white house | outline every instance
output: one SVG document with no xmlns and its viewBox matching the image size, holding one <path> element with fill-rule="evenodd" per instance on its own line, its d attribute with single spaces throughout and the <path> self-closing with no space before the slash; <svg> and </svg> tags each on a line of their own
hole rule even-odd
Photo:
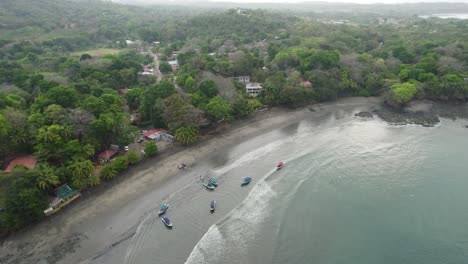
<svg viewBox="0 0 468 264">
<path fill-rule="evenodd" d="M 171 66 L 177 66 L 178 67 L 179 66 L 177 60 L 172 60 L 168 61 L 168 64 Z"/>
<path fill-rule="evenodd" d="M 262 84 L 260 83 L 247 83 L 246 86 L 246 92 L 252 96 L 257 96 L 260 92 L 261 94 L 262 88 Z"/>
<path fill-rule="evenodd" d="M 239 76 L 238 78 L 237 76 L 237 81 L 243 83 L 249 83 L 250 81 L 250 76 Z"/>
</svg>

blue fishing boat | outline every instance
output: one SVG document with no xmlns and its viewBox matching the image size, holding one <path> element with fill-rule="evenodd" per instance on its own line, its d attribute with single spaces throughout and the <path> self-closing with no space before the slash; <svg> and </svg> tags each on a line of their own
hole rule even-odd
<svg viewBox="0 0 468 264">
<path fill-rule="evenodd" d="M 213 212 L 215 210 L 216 202 L 215 200 L 212 200 L 210 204 L 210 211 Z"/>
<path fill-rule="evenodd" d="M 252 178 L 250 177 L 246 177 L 245 179 L 244 177 L 242 184 L 241 182 L 241 186 L 248 185 L 252 180 Z"/>
<path fill-rule="evenodd" d="M 168 217 L 162 217 L 161 219 L 164 224 L 169 228 L 172 228 L 173 224 L 172 223 Z"/>
<path fill-rule="evenodd" d="M 159 215 L 161 215 L 165 213 L 169 207 L 169 205 L 167 204 L 162 204 L 160 207 L 159 211 L 158 212 Z"/>
</svg>

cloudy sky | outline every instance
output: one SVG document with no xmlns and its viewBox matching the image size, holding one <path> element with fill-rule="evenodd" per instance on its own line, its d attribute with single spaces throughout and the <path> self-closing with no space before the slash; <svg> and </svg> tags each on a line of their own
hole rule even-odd
<svg viewBox="0 0 468 264">
<path fill-rule="evenodd" d="M 163 2 L 168 3 L 174 2 L 177 3 L 184 3 L 203 2 L 207 2 L 211 1 L 214 2 L 249 3 L 287 3 L 310 2 L 330 2 L 353 3 L 367 4 L 378 3 L 384 3 L 388 4 L 395 3 L 403 3 L 434 2 L 440 2 L 463 3 L 468 3 L 468 0 L 110 0 L 116 2 L 134 3 L 139 2 L 152 3 L 150 2 L 159 3 Z"/>
<path fill-rule="evenodd" d="M 323 2 L 330 2 L 353 3 L 402 3 L 413 2 L 411 3 L 418 2 L 459 2 L 468 3 L 468 0 L 326 0 Z M 269 3 L 274 2 L 287 3 L 308 2 L 312 2 L 309 0 L 310 1 L 304 0 L 213 0 L 211 1 L 220 2 L 232 2 L 247 3 L 254 2 L 258 3 L 267 2 Z"/>
</svg>

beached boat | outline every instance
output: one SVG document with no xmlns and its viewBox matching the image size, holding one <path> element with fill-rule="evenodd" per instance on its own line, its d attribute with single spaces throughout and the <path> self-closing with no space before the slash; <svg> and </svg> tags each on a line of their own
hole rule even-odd
<svg viewBox="0 0 468 264">
<path fill-rule="evenodd" d="M 253 179 L 249 177 L 245 177 L 247 178 L 244 178 L 242 184 L 241 182 L 241 186 L 243 186 L 249 184 L 252 180 Z"/>
<path fill-rule="evenodd" d="M 165 213 L 169 207 L 169 205 L 167 204 L 162 204 L 160 207 L 159 211 L 158 212 L 159 215 L 161 215 Z"/>
<path fill-rule="evenodd" d="M 276 170 L 277 170 L 281 169 L 284 165 L 284 163 L 283 162 L 279 162 L 277 166 L 276 165 Z"/>
<path fill-rule="evenodd" d="M 209 180 L 210 183 L 216 187 L 218 186 L 217 179 L 213 177 L 212 176 Z"/>
<path fill-rule="evenodd" d="M 210 204 L 210 211 L 213 212 L 215 210 L 216 202 L 215 200 L 212 200 Z"/>
<path fill-rule="evenodd" d="M 203 186 L 207 187 L 206 188 L 210 190 L 214 190 L 215 188 L 215 187 L 211 182 L 205 183 L 207 182 L 202 182 Z"/>
<path fill-rule="evenodd" d="M 171 228 L 173 225 L 169 218 L 167 217 L 162 217 L 161 219 L 162 221 L 167 227 Z"/>
</svg>

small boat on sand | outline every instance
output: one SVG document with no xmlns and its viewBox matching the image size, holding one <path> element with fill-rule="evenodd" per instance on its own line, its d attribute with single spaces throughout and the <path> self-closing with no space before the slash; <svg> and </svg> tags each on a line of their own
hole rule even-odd
<svg viewBox="0 0 468 264">
<path fill-rule="evenodd" d="M 213 177 L 210 177 L 209 182 L 210 183 L 216 187 L 218 186 L 217 179 Z"/>
<path fill-rule="evenodd" d="M 246 177 L 245 179 L 244 177 L 242 184 L 241 182 L 241 186 L 244 186 L 249 184 L 252 180 L 252 178 L 250 177 Z"/>
<path fill-rule="evenodd" d="M 172 223 L 168 217 L 162 217 L 161 219 L 164 224 L 169 228 L 172 228 L 173 224 Z"/>
<path fill-rule="evenodd" d="M 210 211 L 213 212 L 214 212 L 216 204 L 216 201 L 214 200 L 212 200 L 210 204 Z"/>
<path fill-rule="evenodd" d="M 215 187 L 211 182 L 205 183 L 207 182 L 202 182 L 203 186 L 207 187 L 206 188 L 210 190 L 214 190 L 215 188 Z"/>
<path fill-rule="evenodd" d="M 159 215 L 161 215 L 165 213 L 169 207 L 169 205 L 167 204 L 162 204 L 160 207 L 159 211 L 158 212 Z"/>
<path fill-rule="evenodd" d="M 277 166 L 276 165 L 276 170 L 277 170 L 281 169 L 284 165 L 284 163 L 283 162 L 279 162 Z"/>
</svg>

